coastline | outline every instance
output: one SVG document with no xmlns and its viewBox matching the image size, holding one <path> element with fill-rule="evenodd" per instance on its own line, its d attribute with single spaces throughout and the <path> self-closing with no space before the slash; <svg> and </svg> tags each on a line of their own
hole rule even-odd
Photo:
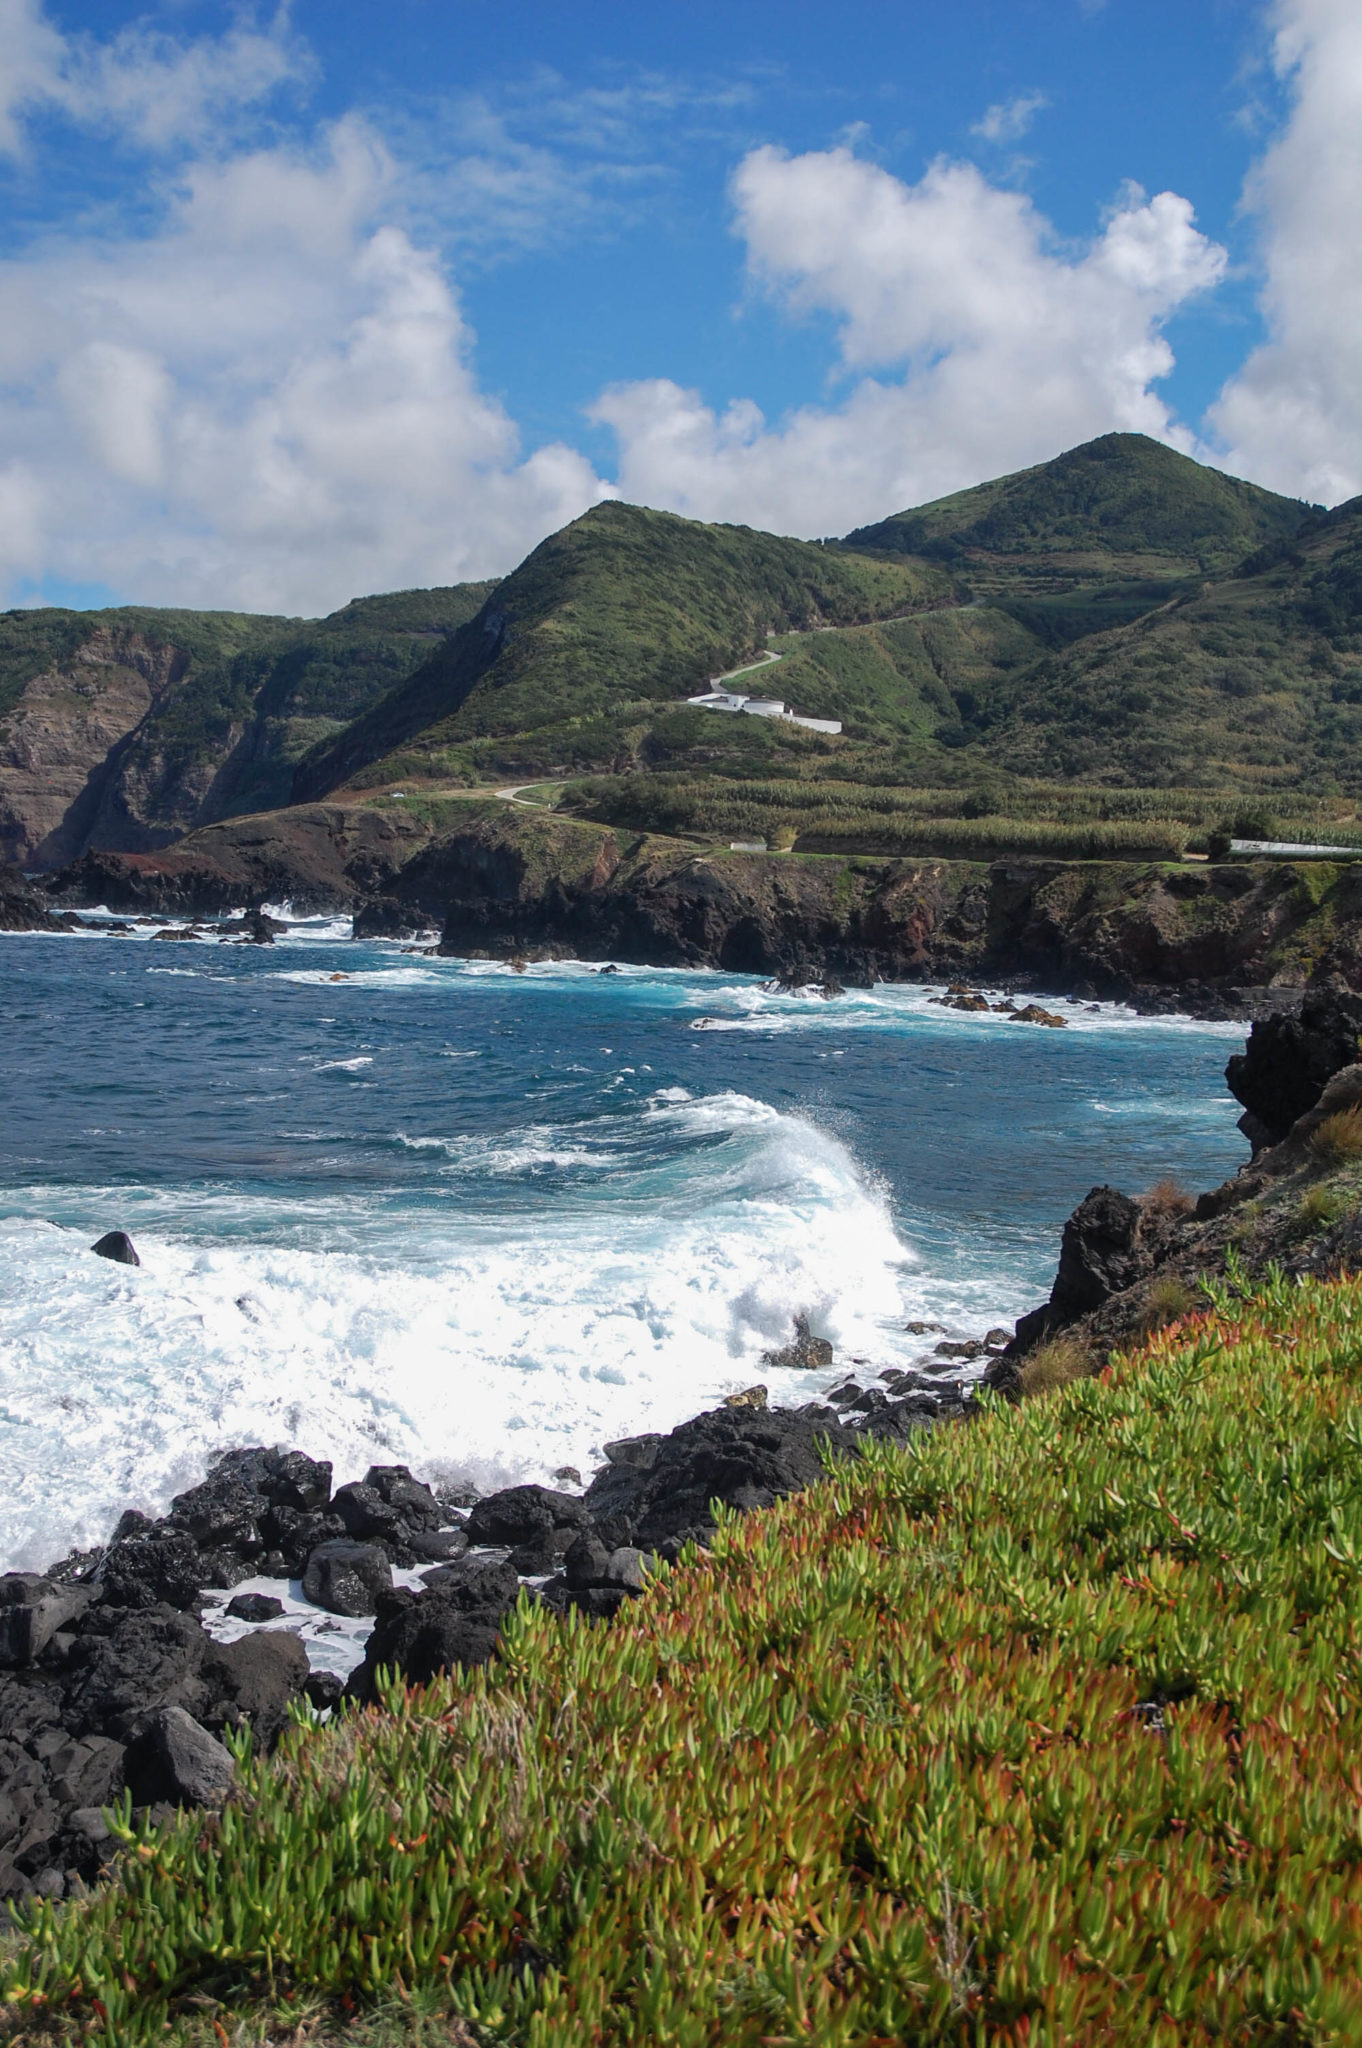
<svg viewBox="0 0 1362 2048">
<path fill-rule="evenodd" d="M 409 940 L 433 928 L 445 954 L 502 958 L 558 957 L 769 974 L 816 967 L 846 982 L 988 981 L 1022 993 L 1123 1001 L 1143 1013 L 1242 1019 L 1267 1014 L 1323 981 L 1362 985 L 1362 863 L 1231 861 L 1212 863 L 902 860 L 846 855 L 765 855 L 702 847 L 492 803 L 433 799 L 420 803 L 314 804 L 204 828 L 157 854 L 89 854 L 28 892 L 35 919 L 100 904 L 116 916 L 216 917 L 269 903 L 352 917 L 355 936 Z"/>
</svg>

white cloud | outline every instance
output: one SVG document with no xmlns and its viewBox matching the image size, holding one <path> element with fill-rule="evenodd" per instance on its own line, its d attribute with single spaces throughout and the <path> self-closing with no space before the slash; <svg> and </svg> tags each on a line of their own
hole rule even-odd
<svg viewBox="0 0 1362 2048">
<path fill-rule="evenodd" d="M 1259 221 L 1265 278 L 1261 299 L 1270 336 L 1228 383 L 1208 419 L 1226 447 L 1225 465 L 1277 489 L 1329 503 L 1362 493 L 1362 112 L 1362 17 L 1355 0 L 1281 0 L 1276 9 L 1275 67 L 1292 94 L 1291 113 L 1281 136 L 1256 166 L 1245 201 Z"/>
<path fill-rule="evenodd" d="M 53 111 L 85 126 L 118 133 L 148 149 L 161 149 L 201 134 L 206 127 L 263 100 L 284 83 L 305 81 L 313 69 L 307 47 L 290 32 L 287 7 L 282 5 L 264 30 L 243 19 L 220 37 L 178 38 L 135 23 L 105 42 L 89 36 L 65 37 L 46 17 L 40 0 L 0 0 L 0 149 L 14 155 L 22 148 L 22 115 Z"/>
<path fill-rule="evenodd" d="M 1028 132 L 1036 115 L 1049 104 L 1047 96 L 1039 92 L 1030 92 L 989 106 L 979 121 L 972 125 L 970 132 L 987 142 L 1000 145 L 1017 141 Z"/>
<path fill-rule="evenodd" d="M 472 340 L 439 262 L 393 222 L 396 167 L 364 124 L 347 119 L 312 153 L 272 149 L 190 167 L 158 233 L 116 242 L 50 243 L 0 265 L 0 584 L 35 573 L 106 583 L 142 600 L 314 613 L 367 591 L 496 573 L 607 491 L 582 455 L 556 445 L 521 459 L 514 422 L 479 387 L 469 360 Z"/>
<path fill-rule="evenodd" d="M 1125 193 L 1102 233 L 1081 251 L 1061 251 L 1048 224 L 1024 195 L 992 186 L 972 164 L 938 161 L 911 187 L 843 148 L 791 158 L 768 146 L 746 156 L 732 187 L 751 272 L 794 313 L 833 315 L 843 366 L 859 379 L 841 404 L 806 407 L 772 429 L 749 401 L 719 413 L 666 379 L 636 382 L 607 391 L 592 412 L 619 436 L 622 495 L 707 518 L 733 519 L 800 533 L 829 533 L 1052 455 L 1059 449 L 1111 429 L 1138 430 L 1191 447 L 1153 387 L 1174 365 L 1161 325 L 1186 300 L 1218 283 L 1226 253 L 1195 230 L 1190 203 L 1173 193 Z"/>
</svg>

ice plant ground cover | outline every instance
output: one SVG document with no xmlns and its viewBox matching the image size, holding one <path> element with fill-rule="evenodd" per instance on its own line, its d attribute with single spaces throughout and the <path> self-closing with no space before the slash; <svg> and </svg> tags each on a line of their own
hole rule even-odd
<svg viewBox="0 0 1362 2048">
<path fill-rule="evenodd" d="M 560 2048 L 588 2043 L 886 2048 L 902 2043 L 1355 2043 L 1362 2031 L 1362 1279 L 1297 1283 L 1272 1272 L 1245 1294 L 1228 1291 L 1095 1379 L 865 1457 L 775 1510 L 725 1522 L 712 1552 L 674 1569 L 615 1627 L 590 1628 L 523 1608 L 497 1664 L 326 1726 L 299 1726 L 221 1815 L 133 1833 L 116 1883 L 86 1903 L 36 1906 L 4 1964 L 9 2021 L 27 2040 L 225 2040 L 244 2016 L 289 2039 L 288 2011 L 439 1992 L 450 2040 Z"/>
</svg>

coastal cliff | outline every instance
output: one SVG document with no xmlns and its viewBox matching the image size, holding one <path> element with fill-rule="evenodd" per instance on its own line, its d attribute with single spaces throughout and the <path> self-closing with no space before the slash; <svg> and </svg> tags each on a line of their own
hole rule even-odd
<svg viewBox="0 0 1362 2048">
<path fill-rule="evenodd" d="M 1242 1015 L 1331 977 L 1362 988 L 1362 873 L 1348 863 L 1236 862 L 1214 863 L 904 860 L 746 853 L 584 823 L 490 799 L 304 805 L 211 826 L 156 854 L 90 853 L 49 880 L 56 902 L 205 916 L 244 903 L 290 900 L 299 910 L 352 911 L 364 936 L 404 935 L 420 924 L 439 927 L 448 954 L 536 952 L 767 974 L 810 963 L 854 979 L 988 978 L 1165 1008 Z"/>
</svg>

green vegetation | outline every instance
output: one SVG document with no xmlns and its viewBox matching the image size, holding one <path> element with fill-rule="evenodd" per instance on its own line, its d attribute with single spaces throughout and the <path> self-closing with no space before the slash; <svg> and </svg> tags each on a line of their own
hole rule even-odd
<svg viewBox="0 0 1362 2048">
<path fill-rule="evenodd" d="M 123 809 L 159 840 L 194 823 L 325 795 L 591 779 L 593 815 L 608 816 L 602 777 L 674 779 L 687 790 L 679 831 L 761 833 L 755 816 L 731 824 L 732 783 L 841 783 L 840 834 L 826 804 L 808 804 L 807 843 L 885 852 L 1029 849 L 1168 852 L 1184 826 L 1193 852 L 1241 835 L 1244 816 L 1271 817 L 1284 837 L 1353 826 L 1362 792 L 1362 504 L 1327 514 L 1222 475 L 1140 435 L 1108 435 L 1044 464 L 816 545 L 607 501 L 548 539 L 502 582 L 361 600 L 320 623 L 150 612 L 12 614 L 0 621 L 0 710 L 30 676 L 73 657 L 80 636 L 97 630 L 175 638 L 189 656 L 184 674 L 154 707 L 117 767 Z M 688 708 L 684 697 L 766 650 L 781 658 L 745 673 L 738 687 L 777 694 L 801 714 L 841 720 L 840 735 Z M 856 837 L 886 787 L 921 795 L 911 815 L 933 828 L 929 843 L 881 824 Z M 629 781 L 620 815 L 663 830 L 675 793 L 645 799 Z M 1159 828 L 1153 839 L 1066 837 L 1075 825 L 1139 819 Z M 958 814 L 995 822 L 971 840 L 944 826 Z M 1048 837 L 1005 827 L 1045 823 Z"/>
<path fill-rule="evenodd" d="M 570 786 L 562 807 L 573 814 L 630 828 L 667 834 L 725 838 L 789 836 L 797 851 L 862 852 L 901 857 L 937 854 L 954 859 L 987 860 L 1015 852 L 1075 859 L 1178 860 L 1190 836 L 1175 820 L 1022 818 L 1005 815 L 938 816 L 916 800 L 926 792 L 813 783 L 761 783 L 714 779 L 697 782 L 637 774 L 629 776 L 587 779 Z"/>
<path fill-rule="evenodd" d="M 1252 550 L 1289 540 L 1300 527 L 1303 505 L 1196 463 L 1140 434 L 1113 433 L 1079 446 L 1042 465 L 986 483 L 860 529 L 847 537 L 846 546 L 918 554 L 955 563 L 982 555 L 1020 556 L 1034 561 L 1057 555 L 1144 558 L 1157 573 L 1213 572 L 1234 567 Z M 1075 575 L 1083 574 L 1082 560 L 1068 563 Z"/>
<path fill-rule="evenodd" d="M 1362 1736 L 1357 1630 L 1362 1524 L 1362 1280 L 1292 1282 L 1270 1273 L 1252 1296 L 1212 1289 L 1213 1311 L 1162 1333 L 1098 1380 L 1056 1372 L 1046 1398 L 867 1453 L 800 1500 L 724 1525 L 711 1555 L 686 1560 L 609 1630 L 563 1623 L 524 1604 L 496 1666 L 291 1735 L 272 1767 L 247 1769 L 241 1797 L 216 1820 L 193 1814 L 132 1836 L 119 1880 L 90 1902 L 29 1908 L 26 1941 L 6 1960 L 7 1996 L 24 2039 L 99 2039 L 125 2047 L 191 2036 L 223 2039 L 238 2010 L 275 2012 L 281 2042 L 319 1999 L 436 1998 L 483 2048 L 613 2048 L 995 2042 L 1011 2048 L 1356 2042 L 1362 2029 L 1356 1957 L 1362 1905 L 1357 1759 Z"/>
<path fill-rule="evenodd" d="M 771 633 L 828 624 L 842 626 L 953 599 L 953 580 L 929 564 L 876 560 L 732 526 L 714 526 L 608 501 L 545 541 L 498 588 L 494 600 L 449 648 L 388 696 L 338 742 L 309 757 L 298 780 L 298 796 L 318 795 L 371 766 L 401 749 L 434 755 L 460 742 L 532 731 L 568 718 L 601 717 L 632 699 L 661 704 L 702 688 L 709 677 L 757 655 Z"/>
</svg>

